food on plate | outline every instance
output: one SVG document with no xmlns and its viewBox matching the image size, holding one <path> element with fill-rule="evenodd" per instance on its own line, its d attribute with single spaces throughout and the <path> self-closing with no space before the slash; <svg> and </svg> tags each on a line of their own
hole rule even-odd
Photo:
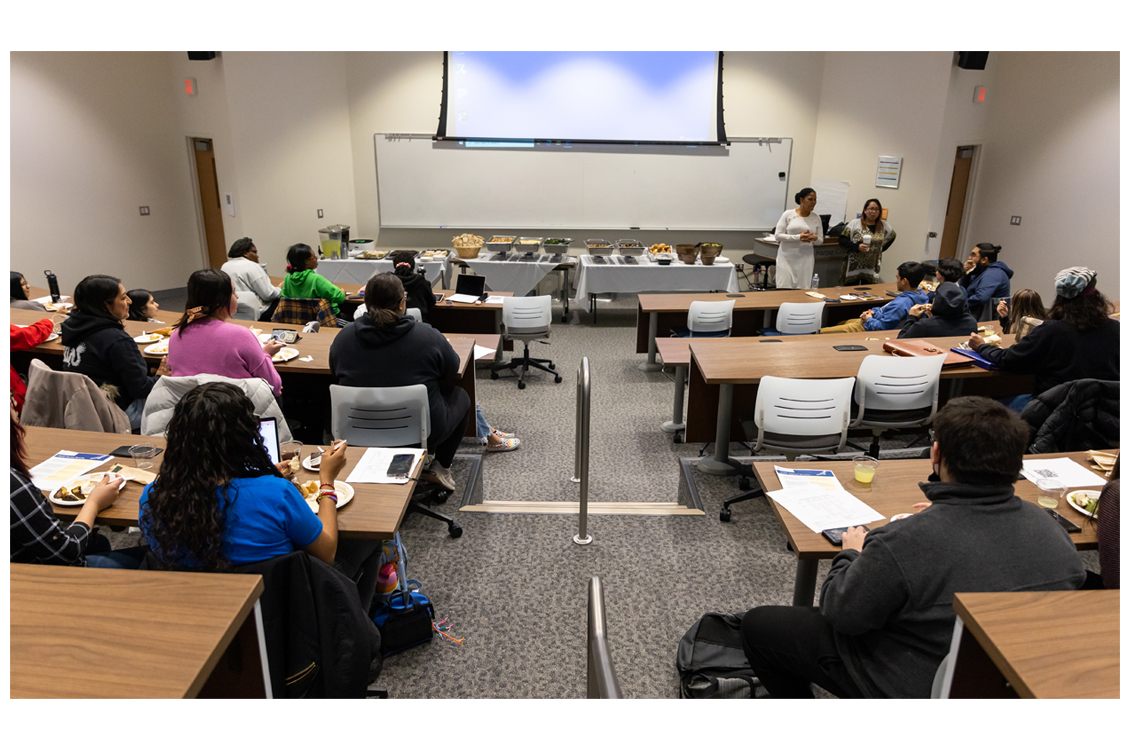
<svg viewBox="0 0 1130 750">
<path fill-rule="evenodd" d="M 170 336 L 173 330 L 171 326 L 169 327 L 165 327 L 152 330 L 150 333 L 161 336 Z"/>
<path fill-rule="evenodd" d="M 1087 513 L 1093 515 L 1096 511 L 1099 495 L 1099 491 L 1091 490 L 1077 490 L 1066 495 L 1070 501 Z"/>
<path fill-rule="evenodd" d="M 361 252 L 357 257 L 365 259 L 382 259 L 387 255 L 388 251 L 384 250 L 368 249 Z"/>
<path fill-rule="evenodd" d="M 480 246 L 484 243 L 484 238 L 478 235 L 468 233 L 464 233 L 453 237 L 452 243 L 456 246 Z"/>
<path fill-rule="evenodd" d="M 303 495 L 304 499 L 310 500 L 317 497 L 319 489 L 319 482 L 316 480 L 310 480 L 304 483 L 294 482 Z"/>
<path fill-rule="evenodd" d="M 658 243 L 650 246 L 649 251 L 652 253 L 666 253 L 671 251 L 671 247 L 664 243 Z"/>
<path fill-rule="evenodd" d="M 145 348 L 146 353 L 157 355 L 163 355 L 168 354 L 168 341 L 167 340 L 153 344 Z"/>
<path fill-rule="evenodd" d="M 66 486 L 60 488 L 54 493 L 53 497 L 57 499 L 65 499 L 71 496 L 72 494 Z"/>
<path fill-rule="evenodd" d="M 995 331 L 994 327 L 990 325 L 987 325 L 978 327 L 978 333 L 982 335 L 984 343 L 999 347 L 1001 344 L 1001 338 Z"/>
</svg>

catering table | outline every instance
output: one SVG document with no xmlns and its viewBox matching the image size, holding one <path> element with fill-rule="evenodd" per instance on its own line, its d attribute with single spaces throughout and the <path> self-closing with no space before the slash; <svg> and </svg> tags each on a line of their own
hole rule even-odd
<svg viewBox="0 0 1130 750">
<path fill-rule="evenodd" d="M 677 260 L 666 266 L 660 265 L 646 255 L 632 256 L 636 263 L 625 262 L 625 258 L 617 255 L 603 256 L 604 262 L 597 262 L 592 255 L 580 255 L 576 281 L 575 302 L 584 302 L 588 297 L 591 311 L 595 314 L 595 295 L 605 293 L 681 292 L 708 292 L 722 289 L 734 294 L 738 291 L 737 278 L 734 264 L 720 255 L 711 266 L 703 265 L 699 259 L 693 266 Z"/>
<path fill-rule="evenodd" d="M 353 258 L 351 259 L 320 259 L 316 272 L 335 283 L 350 283 L 365 284 L 371 276 L 377 273 L 393 271 L 394 267 L 392 262 L 386 258 L 380 260 Z M 438 260 L 417 260 L 417 266 L 425 268 L 425 276 L 432 285 L 439 279 L 445 289 L 450 285 L 451 267 L 447 257 Z"/>
<path fill-rule="evenodd" d="M 560 296 L 564 307 L 564 313 L 568 314 L 569 304 L 569 273 L 576 265 L 575 259 L 564 255 L 560 261 L 551 261 L 552 255 L 544 254 L 534 256 L 535 260 L 520 260 L 521 253 L 510 252 L 503 261 L 496 253 L 481 254 L 475 259 L 452 258 L 450 263 L 471 269 L 475 274 L 486 278 L 486 285 L 489 290 L 497 292 L 511 292 L 516 297 L 524 296 L 535 289 L 545 276 L 555 271 L 562 273 L 562 279 Z"/>
</svg>

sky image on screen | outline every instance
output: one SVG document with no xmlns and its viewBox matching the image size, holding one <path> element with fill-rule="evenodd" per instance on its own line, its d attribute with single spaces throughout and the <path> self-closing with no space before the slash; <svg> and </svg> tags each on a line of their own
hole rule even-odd
<svg viewBox="0 0 1130 750">
<path fill-rule="evenodd" d="M 625 141 L 708 142 L 717 141 L 718 52 L 483 52 L 455 51 L 448 53 L 446 137 Z"/>
</svg>

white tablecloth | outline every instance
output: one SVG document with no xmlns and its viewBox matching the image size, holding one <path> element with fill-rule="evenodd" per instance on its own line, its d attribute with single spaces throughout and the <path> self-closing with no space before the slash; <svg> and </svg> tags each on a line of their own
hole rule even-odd
<svg viewBox="0 0 1130 750">
<path fill-rule="evenodd" d="M 372 275 L 376 273 L 393 271 L 393 264 L 390 260 L 354 259 L 345 260 L 333 259 L 320 259 L 316 272 L 335 283 L 348 283 L 365 284 Z M 427 280 L 433 284 L 442 276 L 445 287 L 449 286 L 451 269 L 448 259 L 417 261 L 417 265 L 423 265 Z"/>
<path fill-rule="evenodd" d="M 535 288 L 544 277 L 556 269 L 558 262 L 530 262 L 510 260 L 494 260 L 494 253 L 465 261 L 475 274 L 485 277 L 488 289 L 497 292 L 512 292 L 515 297 L 524 296 Z M 515 257 L 512 252 L 508 257 Z"/>
<path fill-rule="evenodd" d="M 699 259 L 691 266 L 676 259 L 670 266 L 661 266 L 645 256 L 637 256 L 638 264 L 624 264 L 620 256 L 605 256 L 606 264 L 594 263 L 592 255 L 581 255 L 576 278 L 576 291 L 575 302 L 584 303 L 588 294 L 660 292 L 702 292 L 720 290 L 734 293 L 738 291 L 736 271 L 733 263 L 717 258 L 712 266 L 704 266 Z"/>
</svg>

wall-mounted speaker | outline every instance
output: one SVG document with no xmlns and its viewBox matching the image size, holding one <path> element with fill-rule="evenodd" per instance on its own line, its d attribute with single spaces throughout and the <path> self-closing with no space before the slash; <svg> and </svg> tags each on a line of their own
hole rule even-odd
<svg viewBox="0 0 1130 750">
<path fill-rule="evenodd" d="M 959 68 L 970 70 L 984 70 L 989 52 L 957 52 L 957 64 Z"/>
<path fill-rule="evenodd" d="M 206 61 L 214 59 L 216 56 L 216 52 L 191 52 L 187 52 L 189 61 Z M 965 52 L 960 54 L 966 54 Z"/>
</svg>

